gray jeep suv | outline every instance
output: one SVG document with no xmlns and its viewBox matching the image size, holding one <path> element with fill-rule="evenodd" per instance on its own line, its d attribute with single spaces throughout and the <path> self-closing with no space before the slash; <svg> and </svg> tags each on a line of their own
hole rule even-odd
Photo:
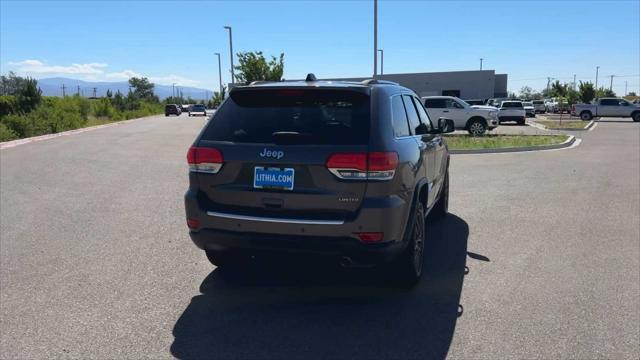
<svg viewBox="0 0 640 360">
<path fill-rule="evenodd" d="M 320 82 L 310 73 L 305 81 L 258 83 L 234 88 L 201 132 L 188 152 L 189 188 L 185 195 L 186 216 L 191 238 L 214 265 L 225 267 L 239 264 L 246 257 L 266 253 L 312 254 L 332 257 L 345 266 L 392 265 L 403 284 L 415 284 L 421 276 L 422 270 L 426 215 L 431 212 L 439 216 L 447 215 L 449 150 L 440 134 L 453 131 L 453 121 L 441 118 L 435 127 L 415 92 L 394 83 L 375 80 L 360 82 Z"/>
</svg>

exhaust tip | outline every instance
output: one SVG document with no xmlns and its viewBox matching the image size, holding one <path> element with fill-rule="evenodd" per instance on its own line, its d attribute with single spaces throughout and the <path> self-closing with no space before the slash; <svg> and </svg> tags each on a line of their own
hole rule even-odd
<svg viewBox="0 0 640 360">
<path fill-rule="evenodd" d="M 353 260 L 349 257 L 343 256 L 340 261 L 340 266 L 345 267 L 352 267 L 353 265 Z"/>
</svg>

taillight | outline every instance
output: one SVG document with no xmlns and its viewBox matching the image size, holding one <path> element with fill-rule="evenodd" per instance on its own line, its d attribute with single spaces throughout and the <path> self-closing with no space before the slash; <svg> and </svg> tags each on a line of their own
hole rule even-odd
<svg viewBox="0 0 640 360">
<path fill-rule="evenodd" d="M 223 164 L 223 157 L 221 152 L 217 149 L 213 148 L 195 147 L 191 147 L 188 152 L 187 157 L 190 171 L 204 173 L 218 173 Z"/>
<path fill-rule="evenodd" d="M 187 218 L 187 224 L 190 229 L 196 229 L 200 227 L 200 222 L 198 219 L 192 218 Z"/>
<path fill-rule="evenodd" d="M 394 152 L 372 152 L 366 153 L 336 153 L 331 155 L 328 159 L 326 163 L 328 170 L 340 179 L 353 180 L 389 180 L 394 176 L 398 163 L 398 155 Z"/>
<path fill-rule="evenodd" d="M 360 233 L 355 233 L 358 237 L 360 241 L 368 243 L 381 241 L 383 238 L 383 232 L 358 232 Z"/>
</svg>

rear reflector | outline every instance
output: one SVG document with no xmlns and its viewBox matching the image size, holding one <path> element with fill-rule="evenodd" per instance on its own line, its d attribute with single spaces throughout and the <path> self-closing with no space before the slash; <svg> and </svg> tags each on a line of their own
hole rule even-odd
<svg viewBox="0 0 640 360">
<path fill-rule="evenodd" d="M 398 165 L 398 154 L 395 152 L 375 152 L 363 153 L 335 153 L 330 156 L 326 163 L 327 167 L 336 177 L 347 180 L 388 180 L 392 178 Z"/>
<path fill-rule="evenodd" d="M 187 220 L 187 224 L 190 229 L 196 229 L 200 227 L 200 221 L 197 219 L 192 218 L 188 218 Z"/>
<path fill-rule="evenodd" d="M 218 173 L 223 164 L 223 158 L 222 154 L 218 149 L 201 147 L 191 147 L 188 152 L 187 157 L 190 171 L 204 173 Z"/>
<path fill-rule="evenodd" d="M 358 232 L 360 233 L 355 233 L 362 242 L 369 242 L 367 243 L 374 242 L 378 242 L 382 240 L 383 238 L 384 233 L 382 232 Z"/>
</svg>

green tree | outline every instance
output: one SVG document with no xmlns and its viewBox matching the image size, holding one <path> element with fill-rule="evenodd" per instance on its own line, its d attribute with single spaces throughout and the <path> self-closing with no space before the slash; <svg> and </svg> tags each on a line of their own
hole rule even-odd
<svg viewBox="0 0 640 360">
<path fill-rule="evenodd" d="M 611 97 L 616 97 L 616 96 L 615 92 L 607 88 L 601 87 L 596 91 L 596 98 Z"/>
<path fill-rule="evenodd" d="M 4 75 L 0 76 L 0 95 L 15 95 L 23 88 L 25 83 L 27 79 L 16 75 L 12 70 L 6 76 Z"/>
<path fill-rule="evenodd" d="M 137 77 L 133 77 L 129 79 L 129 84 L 133 89 L 133 99 L 140 100 L 152 101 L 156 101 L 157 99 L 154 94 L 154 84 L 149 81 L 146 77 L 142 77 L 138 78 Z"/>
<path fill-rule="evenodd" d="M 577 91 L 572 87 L 568 87 L 567 90 L 566 95 L 566 99 L 569 105 L 577 104 L 580 99 L 580 93 Z"/>
<path fill-rule="evenodd" d="M 528 100 L 532 98 L 533 90 L 532 88 L 528 86 L 525 86 L 520 89 L 520 94 L 519 94 L 522 99 L 524 99 Z"/>
<path fill-rule="evenodd" d="M 565 97 L 567 93 L 568 85 L 566 84 L 561 84 L 557 79 L 555 82 L 551 84 L 551 90 L 550 92 L 553 97 Z"/>
<path fill-rule="evenodd" d="M 208 106 L 211 108 L 217 108 L 224 100 L 226 91 L 226 87 L 223 86 L 221 92 L 214 92 L 214 94 L 211 100 L 209 101 Z"/>
<path fill-rule="evenodd" d="M 114 96 L 111 100 L 113 106 L 120 112 L 122 112 L 126 110 L 126 104 L 125 99 L 121 92 L 118 90 Z"/>
<path fill-rule="evenodd" d="M 580 81 L 579 86 L 579 96 L 580 100 L 584 103 L 590 103 L 595 97 L 595 92 L 593 83 L 589 82 L 584 82 Z"/>
<path fill-rule="evenodd" d="M 249 83 L 255 81 L 281 81 L 284 68 L 284 53 L 281 53 L 279 59 L 272 56 L 271 61 L 267 62 L 261 51 L 255 52 L 241 52 L 237 54 L 239 65 L 234 68 L 239 72 L 235 75 L 237 82 L 243 83 Z"/>
<path fill-rule="evenodd" d="M 108 89 L 106 93 L 106 97 L 109 98 L 111 98 L 113 95 L 110 89 Z"/>
<path fill-rule="evenodd" d="M 632 91 L 630 92 L 629 92 L 627 96 L 631 96 L 635 97 L 638 95 L 634 92 Z"/>
<path fill-rule="evenodd" d="M 31 78 L 27 78 L 22 84 L 16 96 L 16 100 L 19 110 L 20 111 L 26 113 L 30 112 L 36 108 L 38 104 L 40 104 L 42 98 L 41 94 L 41 90 L 37 86 L 37 81 Z"/>
</svg>

